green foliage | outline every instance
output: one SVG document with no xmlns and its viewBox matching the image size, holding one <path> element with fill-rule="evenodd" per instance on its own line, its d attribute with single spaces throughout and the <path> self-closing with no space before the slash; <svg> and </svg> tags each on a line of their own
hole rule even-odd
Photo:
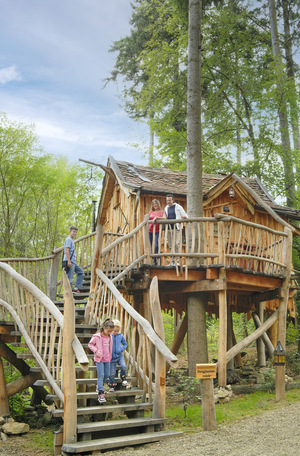
<svg viewBox="0 0 300 456">
<path fill-rule="evenodd" d="M 79 228 L 79 236 L 91 232 L 92 210 L 92 200 L 98 198 L 101 173 L 96 169 L 92 178 L 90 174 L 90 166 L 81 166 L 69 163 L 66 158 L 49 155 L 42 151 L 34 131 L 34 126 L 9 121 L 3 113 L 0 118 L 0 257 L 43 256 L 49 254 L 55 246 L 60 246 L 67 234 L 70 224 L 76 224 Z"/>
<path fill-rule="evenodd" d="M 290 159 L 296 163 L 299 159 L 299 152 L 283 151 L 278 121 L 278 111 L 282 102 L 282 90 L 278 89 L 276 72 L 280 70 L 281 84 L 288 99 L 298 100 L 294 80 L 286 76 L 285 69 L 274 65 L 271 42 L 269 19 L 265 8 L 254 8 L 249 4 L 237 0 L 232 2 L 203 2 L 202 36 L 202 134 L 203 170 L 210 173 L 235 171 L 241 175 L 260 178 L 274 197 L 284 197 L 294 176 L 287 176 L 283 168 Z M 154 157 L 152 148 L 146 151 L 151 159 L 151 165 L 158 167 L 162 165 L 183 171 L 186 167 L 186 122 L 188 5 L 188 0 L 134 0 L 130 35 L 114 43 L 111 50 L 116 53 L 116 64 L 111 76 L 107 81 L 122 78 L 124 83 L 123 98 L 125 109 L 133 118 L 146 120 L 155 136 L 156 143 Z M 292 39 L 297 41 L 296 25 L 300 15 L 291 10 Z"/>
</svg>

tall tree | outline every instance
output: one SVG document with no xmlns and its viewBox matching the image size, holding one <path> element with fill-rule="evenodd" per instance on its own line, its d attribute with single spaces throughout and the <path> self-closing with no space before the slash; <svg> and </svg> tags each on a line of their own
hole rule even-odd
<svg viewBox="0 0 300 456">
<path fill-rule="evenodd" d="M 61 245 L 70 225 L 75 224 L 80 227 L 81 235 L 91 231 L 92 213 L 92 200 L 97 198 L 99 194 L 99 184 L 101 173 L 95 170 L 94 174 L 96 179 L 90 179 L 90 167 L 69 163 L 67 159 L 60 157 L 54 157 L 44 152 L 39 145 L 33 126 L 9 121 L 3 113 L 0 117 L 0 257 L 41 256 L 49 254 L 55 246 Z"/>
<path fill-rule="evenodd" d="M 272 46 L 274 58 L 274 68 L 279 96 L 279 102 L 278 111 L 280 128 L 281 144 L 282 145 L 281 156 L 284 166 L 287 196 L 287 202 L 288 206 L 295 207 L 296 205 L 295 188 L 295 181 L 293 165 L 294 163 L 291 152 L 287 108 L 287 100 L 284 82 L 284 70 L 281 51 L 279 44 L 279 38 L 277 20 L 276 7 L 275 0 L 268 0 L 271 32 Z"/>
</svg>

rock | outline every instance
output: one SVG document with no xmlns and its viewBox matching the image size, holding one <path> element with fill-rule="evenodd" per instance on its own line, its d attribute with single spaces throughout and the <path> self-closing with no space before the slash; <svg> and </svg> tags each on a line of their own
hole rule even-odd
<svg viewBox="0 0 300 456">
<path fill-rule="evenodd" d="M 1 431 L 0 436 L 2 441 L 5 442 L 7 439 L 6 435 L 2 432 Z"/>
<path fill-rule="evenodd" d="M 11 417 L 9 417 L 7 421 L 9 423 L 13 423 L 15 420 Z"/>
<path fill-rule="evenodd" d="M 219 398 L 219 403 L 221 404 L 230 402 L 230 398 L 229 397 L 225 397 L 223 398 Z"/>
<path fill-rule="evenodd" d="M 29 425 L 25 423 L 13 422 L 8 422 L 3 425 L 3 431 L 7 434 L 9 435 L 12 434 L 16 435 L 25 433 L 29 432 Z"/>
<path fill-rule="evenodd" d="M 5 421 L 4 417 L 0 416 L 0 426 L 5 423 Z"/>
<path fill-rule="evenodd" d="M 42 420 L 43 424 L 47 426 L 50 422 L 51 422 L 52 418 L 51 414 L 48 412 L 47 412 L 43 415 Z"/>
<path fill-rule="evenodd" d="M 33 406 L 27 405 L 29 406 L 27 406 L 24 408 L 25 412 L 31 412 L 35 411 L 35 407 Z"/>
<path fill-rule="evenodd" d="M 285 375 L 285 383 L 289 383 L 293 382 L 293 378 L 292 378 L 287 375 Z"/>
</svg>

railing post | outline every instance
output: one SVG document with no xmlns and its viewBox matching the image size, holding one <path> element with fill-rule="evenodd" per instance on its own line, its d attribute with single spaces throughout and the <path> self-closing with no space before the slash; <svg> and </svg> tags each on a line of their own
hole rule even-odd
<svg viewBox="0 0 300 456">
<path fill-rule="evenodd" d="M 49 297 L 53 302 L 56 298 L 57 292 L 57 281 L 58 273 L 60 262 L 60 260 L 62 252 L 60 250 L 60 252 L 53 254 L 56 255 L 52 259 L 49 277 Z"/>
<path fill-rule="evenodd" d="M 149 234 L 149 223 L 148 223 L 144 225 L 143 230 L 144 251 L 144 253 L 147 255 L 146 260 L 145 258 L 147 264 L 150 264 L 151 247 L 150 243 Z M 144 220 L 148 222 L 149 222 L 149 216 L 150 215 L 146 214 Z"/>
<path fill-rule="evenodd" d="M 64 306 L 63 342 L 63 358 L 62 362 L 63 372 L 64 413 L 64 432 L 63 443 L 73 443 L 77 441 L 77 436 L 76 432 L 77 424 L 77 397 L 76 384 L 75 361 L 75 357 L 72 345 L 73 340 L 75 337 L 75 310 L 74 301 L 70 284 L 65 271 L 63 271 Z"/>
<path fill-rule="evenodd" d="M 165 418 L 165 385 L 166 367 L 166 363 L 164 358 L 162 354 L 156 349 L 155 356 L 155 386 L 153 402 L 153 418 Z M 163 320 L 159 298 L 158 287 L 158 281 L 156 276 L 152 280 L 150 287 L 150 301 L 154 330 L 164 343 L 165 340 Z"/>
<path fill-rule="evenodd" d="M 86 306 L 85 313 L 85 322 L 88 323 L 92 304 L 94 296 L 96 283 L 97 273 L 96 275 L 96 270 L 99 266 L 100 257 L 102 249 L 103 243 L 104 234 L 104 230 L 103 226 L 99 224 L 96 229 L 96 237 L 93 256 L 91 271 L 91 280 L 89 296 L 88 302 Z"/>
</svg>

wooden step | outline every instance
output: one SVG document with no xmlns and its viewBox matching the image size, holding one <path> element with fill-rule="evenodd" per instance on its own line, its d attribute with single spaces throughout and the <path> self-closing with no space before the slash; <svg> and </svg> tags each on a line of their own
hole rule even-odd
<svg viewBox="0 0 300 456">
<path fill-rule="evenodd" d="M 79 385 L 84 385 L 82 384 L 91 385 L 95 385 L 96 388 L 97 378 L 77 378 L 76 380 L 76 384 Z M 44 379 L 38 379 L 34 384 L 34 386 L 49 386 L 49 384 L 48 380 Z M 127 377 L 128 384 L 135 385 L 137 384 L 137 380 L 136 377 Z M 119 379 L 115 379 L 116 384 L 117 383 L 119 383 L 122 381 Z"/>
<path fill-rule="evenodd" d="M 88 407 L 77 407 L 77 415 L 90 415 L 102 413 L 112 413 L 133 411 L 152 410 L 152 403 L 133 403 L 131 404 L 123 404 L 111 405 L 113 404 L 105 405 L 100 405 Z M 63 409 L 55 409 L 51 411 L 53 416 L 58 417 L 63 417 L 64 411 Z"/>
<path fill-rule="evenodd" d="M 143 417 L 141 418 L 122 419 L 116 420 L 112 420 L 93 422 L 85 423 L 77 425 L 77 430 L 78 434 L 90 432 L 107 431 L 119 429 L 123 429 L 135 427 L 157 426 L 161 425 L 168 420 L 165 418 L 159 418 Z"/>
<path fill-rule="evenodd" d="M 123 390 L 116 390 L 113 392 L 107 392 L 106 395 L 106 399 L 118 397 L 140 396 L 143 394 L 143 390 L 133 389 L 125 389 Z M 77 400 L 88 399 L 93 399 L 97 400 L 98 396 L 98 392 L 97 394 L 95 390 L 94 392 L 87 392 L 77 393 Z M 55 400 L 59 399 L 57 395 L 48 394 L 50 395 L 47 395 L 47 399 L 51 399 Z"/>
<path fill-rule="evenodd" d="M 35 358 L 33 354 L 31 353 L 18 353 L 17 356 L 18 359 L 33 359 Z M 92 353 L 93 354 L 86 353 L 88 359 L 92 359 L 94 358 L 94 354 Z M 48 354 L 46 357 L 46 362 L 48 359 Z M 45 360 L 44 357 L 43 359 Z"/>
<path fill-rule="evenodd" d="M 178 436 L 183 434 L 179 432 L 169 431 L 161 431 L 159 432 L 145 433 L 126 436 L 105 438 L 106 439 L 99 439 L 88 441 L 84 441 L 73 443 L 67 444 L 63 444 L 62 451 L 69 453 L 75 453 L 88 452 L 90 451 L 114 449 L 123 447 L 155 442 L 160 440 L 164 438 Z"/>
</svg>

